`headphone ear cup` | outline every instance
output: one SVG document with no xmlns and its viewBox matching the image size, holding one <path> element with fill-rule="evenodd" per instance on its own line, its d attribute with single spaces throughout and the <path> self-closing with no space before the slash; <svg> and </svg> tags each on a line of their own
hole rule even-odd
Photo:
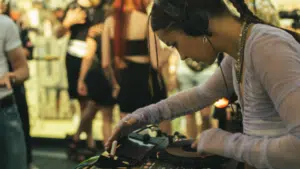
<svg viewBox="0 0 300 169">
<path fill-rule="evenodd" d="M 207 12 L 195 12 L 191 13 L 188 13 L 187 16 L 186 20 L 183 23 L 183 29 L 186 34 L 192 36 L 197 36 L 208 35 L 209 18 Z"/>
</svg>

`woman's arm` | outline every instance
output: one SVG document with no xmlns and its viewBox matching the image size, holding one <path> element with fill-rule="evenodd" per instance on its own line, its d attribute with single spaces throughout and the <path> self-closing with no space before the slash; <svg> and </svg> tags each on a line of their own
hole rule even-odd
<svg viewBox="0 0 300 169">
<path fill-rule="evenodd" d="M 29 76 L 29 70 L 25 55 L 24 57 L 24 54 L 21 42 L 18 29 L 16 25 L 11 19 L 5 17 L 6 21 L 4 25 L 3 24 L 5 31 L 2 33 L 4 34 L 3 49 L 7 54 L 7 56 L 12 67 L 12 71 L 13 72 L 9 73 L 16 81 L 16 83 L 20 84 L 27 80 Z"/>
<path fill-rule="evenodd" d="M 202 134 L 198 145 L 198 151 L 211 153 L 225 156 L 231 158 L 237 159 L 239 161 L 243 161 L 259 169 L 261 168 L 282 169 L 300 169 L 300 112 L 300 106 L 299 102 L 300 98 L 300 46 L 290 35 L 280 36 L 270 33 L 265 34 L 254 43 L 251 55 L 255 73 L 260 79 L 261 83 L 267 92 L 282 120 L 286 126 L 288 132 L 281 136 L 272 138 L 264 137 L 266 138 L 260 137 L 244 135 L 240 133 L 236 134 L 232 134 L 218 129 L 212 129 L 207 131 Z"/>
<path fill-rule="evenodd" d="M 114 21 L 113 22 L 113 17 L 108 17 L 105 21 L 104 23 L 102 37 L 102 67 L 107 78 L 111 83 L 112 85 L 117 86 L 117 81 L 113 71 L 111 60 L 111 45 L 110 43 L 111 31 L 110 31 L 113 26 L 112 25 Z"/>
<path fill-rule="evenodd" d="M 95 39 L 89 37 L 86 39 L 87 47 L 87 52 L 86 54 L 83 58 L 81 65 L 80 73 L 78 81 L 84 81 L 85 78 L 87 73 L 91 66 L 93 62 L 94 58 L 96 54 L 97 48 L 97 44 Z"/>
<path fill-rule="evenodd" d="M 157 103 L 137 110 L 133 113 L 129 115 L 124 118 L 123 122 L 133 117 L 133 118 L 137 119 L 137 126 L 141 126 L 149 124 L 159 123 L 160 121 L 172 119 L 190 113 L 195 112 L 211 104 L 218 99 L 224 97 L 228 97 L 232 94 L 233 90 L 232 75 L 232 57 L 226 57 L 222 63 L 222 68 L 224 72 L 226 81 L 228 85 L 229 92 L 227 92 L 220 68 L 216 70 L 216 71 L 208 81 L 204 84 L 179 93 Z M 121 121 L 120 125 L 123 123 Z"/>
</svg>

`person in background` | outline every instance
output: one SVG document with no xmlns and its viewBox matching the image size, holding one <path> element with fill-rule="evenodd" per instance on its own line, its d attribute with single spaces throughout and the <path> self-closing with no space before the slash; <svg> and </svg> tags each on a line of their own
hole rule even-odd
<svg viewBox="0 0 300 169">
<path fill-rule="evenodd" d="M 183 61 L 182 62 L 179 58 L 178 61 L 177 77 L 178 79 L 179 89 L 182 91 L 186 90 L 195 86 L 198 86 L 204 84 L 209 77 L 214 73 L 217 68 L 217 63 L 211 64 L 213 65 L 208 65 L 202 62 L 196 62 L 189 58 Z M 199 133 L 199 128 L 196 123 L 196 112 L 186 115 L 186 128 L 187 136 L 191 138 L 196 138 Z M 212 127 L 212 120 L 211 116 L 212 110 L 213 105 L 209 105 L 200 111 L 201 117 L 201 122 L 202 120 L 200 131 L 203 131 L 208 129 Z"/>
<path fill-rule="evenodd" d="M 104 75 L 98 78 L 99 72 L 89 72 L 92 65 L 96 58 L 95 55 L 98 55 L 100 60 L 100 54 L 101 52 L 99 46 L 102 44 L 97 44 L 103 29 L 103 23 L 105 16 L 105 9 L 107 2 L 104 0 L 77 0 L 70 3 L 67 8 L 65 15 L 63 18 L 62 26 L 58 31 L 56 36 L 60 37 L 68 33 L 70 34 L 70 40 L 68 45 L 66 60 L 67 75 L 69 87 L 68 91 L 71 99 L 78 99 L 81 107 L 81 121 L 78 129 L 75 134 L 71 136 L 67 135 L 66 139 L 70 142 L 68 146 L 68 154 L 72 159 L 79 160 L 83 158 L 80 154 L 81 154 L 87 157 L 95 155 L 97 151 L 96 145 L 92 133 L 92 119 L 100 108 L 104 116 L 103 126 L 104 136 L 104 140 L 107 140 L 108 135 L 110 135 L 112 128 L 112 112 L 114 104 L 114 100 L 111 96 L 111 91 L 103 86 L 98 88 L 95 85 L 102 85 L 101 83 L 106 81 Z M 84 131 L 87 135 L 87 149 L 83 152 L 78 152 L 78 144 L 80 140 L 80 134 Z M 86 79 L 89 75 L 93 76 L 86 82 Z M 93 78 L 95 78 L 94 85 L 92 85 Z M 96 69 L 99 70 L 100 62 Z M 106 92 L 105 94 L 100 92 Z"/>
<path fill-rule="evenodd" d="M 149 1 L 141 0 L 116 0 L 113 4 L 113 10 L 112 15 L 105 20 L 103 33 L 102 36 L 102 65 L 108 78 L 110 78 L 114 89 L 114 94 L 117 98 L 117 102 L 119 105 L 121 111 L 120 116 L 122 118 L 127 114 L 132 112 L 139 108 L 159 101 L 167 97 L 163 79 L 159 72 L 162 64 L 157 62 L 156 53 L 162 57 L 167 57 L 170 53 L 170 49 L 161 47 L 159 41 L 154 35 L 148 25 L 148 17 L 146 9 L 149 4 Z M 170 133 L 167 128 L 164 132 Z M 150 47 L 148 50 L 148 42 Z M 166 59 L 162 58 L 162 60 L 168 60 Z M 136 22 L 137 19 L 140 22 Z M 159 49 L 156 51 L 156 47 Z"/>
<path fill-rule="evenodd" d="M 22 124 L 18 110 L 13 93 L 13 86 L 22 84 L 29 76 L 29 72 L 27 63 L 20 38 L 18 29 L 15 23 L 6 15 L 0 14 L 0 33 L 0 79 L 0 124 L 0 164 L 1 168 L 6 169 L 27 169 L 26 154 L 26 148 L 23 129 Z M 8 62 L 12 65 L 12 70 L 13 71 L 9 72 L 9 66 Z"/>
<path fill-rule="evenodd" d="M 23 127 L 22 126 L 25 138 L 27 157 L 27 161 L 28 169 L 38 169 L 33 163 L 32 153 L 32 149 L 30 131 L 30 124 L 28 108 L 26 97 L 26 92 L 24 84 L 23 83 L 13 87 L 14 95 L 17 107 L 18 107 L 19 112 Z M 32 51 L 33 47 L 31 42 L 28 36 L 28 30 L 24 28 L 22 24 L 20 22 L 20 37 L 22 44 L 25 58 L 30 59 L 32 55 Z M 5 2 L 1 1 L 0 4 L 0 13 L 10 16 L 10 4 L 8 0 L 5 4 Z M 10 62 L 9 65 L 10 71 L 12 71 L 12 65 Z"/>
<path fill-rule="evenodd" d="M 54 15 L 56 19 L 60 22 L 62 22 L 64 17 L 64 10 L 61 8 L 56 8 L 53 12 Z"/>
<path fill-rule="evenodd" d="M 95 12 L 93 17 L 93 21 L 94 27 L 89 28 L 88 35 L 86 39 L 87 47 L 87 51 L 85 55 L 82 60 L 78 81 L 77 90 L 80 96 L 88 97 L 89 101 L 85 110 L 78 129 L 73 138 L 73 142 L 75 143 L 79 141 L 80 135 L 84 130 L 84 128 L 88 130 L 87 134 L 89 139 L 93 138 L 92 127 L 92 123 L 96 114 L 100 109 L 103 119 L 102 124 L 103 142 L 107 141 L 112 131 L 113 116 L 112 112 L 116 101 L 112 96 L 112 90 L 111 86 L 105 76 L 101 66 L 101 59 L 102 61 L 101 52 L 101 35 L 103 28 L 103 23 L 105 19 L 107 3 L 106 1 L 98 1 L 98 5 Z M 88 149 L 91 153 L 86 156 L 85 159 L 96 154 L 97 150 L 96 145 L 94 141 L 92 142 L 88 140 Z"/>
</svg>

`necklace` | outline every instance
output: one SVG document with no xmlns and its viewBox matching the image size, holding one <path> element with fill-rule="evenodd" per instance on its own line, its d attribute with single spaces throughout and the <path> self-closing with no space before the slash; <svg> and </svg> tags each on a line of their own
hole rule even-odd
<svg viewBox="0 0 300 169">
<path fill-rule="evenodd" d="M 242 29 L 240 35 L 239 45 L 239 49 L 237 54 L 238 56 L 235 65 L 235 70 L 238 83 L 240 84 L 242 79 L 243 66 L 244 58 L 244 52 L 247 36 L 247 34 L 251 24 L 245 21 L 243 24 Z"/>
</svg>

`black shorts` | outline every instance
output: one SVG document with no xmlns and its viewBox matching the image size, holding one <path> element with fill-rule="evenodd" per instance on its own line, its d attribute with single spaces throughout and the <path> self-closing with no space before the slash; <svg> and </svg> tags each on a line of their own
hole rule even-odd
<svg viewBox="0 0 300 169">
<path fill-rule="evenodd" d="M 112 94 L 112 90 L 111 86 L 107 80 L 106 80 L 105 76 L 101 67 L 97 67 L 90 70 L 89 71 L 86 76 L 85 80 L 86 86 L 87 84 L 88 95 L 86 96 L 80 96 L 78 92 L 77 91 L 78 82 L 81 66 L 82 59 L 77 57 L 72 56 L 68 54 L 67 55 L 66 60 L 66 64 L 68 83 L 69 88 L 68 89 L 69 95 L 71 99 L 90 99 L 94 101 L 99 105 L 103 105 L 107 106 L 110 105 L 114 105 L 116 101 L 113 99 Z"/>
<path fill-rule="evenodd" d="M 77 89 L 78 82 L 82 59 L 77 57 L 72 56 L 68 54 L 67 53 L 66 60 L 66 67 L 67 73 L 68 87 L 69 97 L 72 99 L 77 99 L 84 98 L 78 94 Z"/>
<path fill-rule="evenodd" d="M 166 94 L 165 88 L 162 89 L 158 87 L 158 81 L 154 80 L 157 76 L 153 74 L 153 70 L 149 64 L 143 64 L 127 61 L 126 60 L 127 66 L 125 69 L 120 71 L 120 92 L 118 96 L 118 103 L 120 107 L 121 112 L 126 113 L 131 113 L 137 109 L 148 105 L 156 102 L 160 100 L 165 98 Z"/>
<path fill-rule="evenodd" d="M 111 85 L 106 78 L 104 74 L 103 70 L 100 66 L 98 67 L 97 67 L 90 69 L 86 76 L 85 81 L 85 82 L 87 86 L 88 93 L 87 97 L 92 100 L 96 102 L 99 105 L 107 106 L 111 106 L 115 104 L 117 102 L 116 101 L 112 96 L 112 87 Z"/>
</svg>

